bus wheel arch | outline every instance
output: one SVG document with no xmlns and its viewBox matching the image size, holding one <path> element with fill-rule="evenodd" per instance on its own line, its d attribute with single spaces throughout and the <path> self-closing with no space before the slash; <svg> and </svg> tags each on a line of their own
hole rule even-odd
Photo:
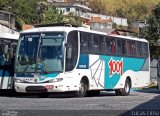
<svg viewBox="0 0 160 116">
<path fill-rule="evenodd" d="M 116 89 L 115 91 L 116 95 L 127 96 L 130 94 L 130 90 L 132 86 L 132 82 L 130 77 L 128 76 L 125 81 L 124 88 L 120 89 Z"/>
<path fill-rule="evenodd" d="M 76 97 L 84 97 L 85 96 L 87 91 L 89 88 L 89 81 L 87 77 L 85 76 L 83 77 L 82 77 L 81 81 L 80 79 L 79 91 L 78 90 L 75 94 Z"/>
</svg>

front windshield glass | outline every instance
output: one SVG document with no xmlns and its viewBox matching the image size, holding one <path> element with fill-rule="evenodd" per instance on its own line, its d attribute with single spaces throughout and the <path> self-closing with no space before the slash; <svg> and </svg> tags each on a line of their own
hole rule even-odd
<svg viewBox="0 0 160 116">
<path fill-rule="evenodd" d="M 47 33 L 35 33 L 23 34 L 20 36 L 20 40 L 17 58 L 16 65 L 16 72 L 20 72 L 24 73 L 31 72 L 38 72 L 43 73 L 52 72 L 63 71 L 63 52 L 62 48 L 64 37 L 64 32 L 49 32 Z"/>
</svg>

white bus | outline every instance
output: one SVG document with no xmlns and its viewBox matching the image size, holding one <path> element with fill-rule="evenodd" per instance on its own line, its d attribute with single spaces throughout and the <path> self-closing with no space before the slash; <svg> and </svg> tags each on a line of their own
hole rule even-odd
<svg viewBox="0 0 160 116">
<path fill-rule="evenodd" d="M 86 94 L 91 95 L 98 95 L 100 91 L 107 90 L 114 90 L 117 95 L 129 95 L 131 87 L 134 88 L 146 86 L 150 83 L 150 69 L 149 44 L 147 40 L 138 38 L 124 36 L 114 35 L 108 35 L 105 33 L 95 31 L 80 27 L 76 27 L 56 26 L 47 25 L 45 26 L 37 27 L 29 30 L 23 31 L 20 35 L 18 47 L 16 56 L 15 83 L 15 89 L 17 92 L 32 93 L 64 92 L 74 92 L 75 95 L 79 97 L 84 97 Z"/>
<path fill-rule="evenodd" d="M 13 85 L 14 69 L 14 56 L 16 52 L 16 46 L 18 42 L 19 34 L 3 33 L 1 31 L 0 36 L 0 90 L 8 90 L 13 89 Z"/>
</svg>

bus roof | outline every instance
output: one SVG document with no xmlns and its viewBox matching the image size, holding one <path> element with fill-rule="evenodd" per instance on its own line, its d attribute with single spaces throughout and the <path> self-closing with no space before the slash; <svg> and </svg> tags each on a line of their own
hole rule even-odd
<svg viewBox="0 0 160 116">
<path fill-rule="evenodd" d="M 92 33 L 104 35 L 114 37 L 123 38 L 137 41 L 148 42 L 146 39 L 140 38 L 129 36 L 125 36 L 112 34 L 108 34 L 104 32 L 102 32 L 91 30 L 87 28 L 83 27 L 72 27 L 58 26 L 53 26 L 49 27 L 39 27 L 31 29 L 26 30 L 21 32 L 22 33 L 29 33 L 44 32 L 59 31 L 63 31 L 68 33 L 69 32 L 74 30 L 76 31 L 80 31 Z"/>
<path fill-rule="evenodd" d="M 18 40 L 19 36 L 19 34 L 15 34 L 7 33 L 0 33 L 0 38 L 7 39 L 11 39 Z"/>
</svg>

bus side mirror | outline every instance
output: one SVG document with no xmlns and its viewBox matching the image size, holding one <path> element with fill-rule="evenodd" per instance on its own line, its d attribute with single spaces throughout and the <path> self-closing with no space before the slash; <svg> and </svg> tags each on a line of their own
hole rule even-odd
<svg viewBox="0 0 160 116">
<path fill-rule="evenodd" d="M 5 45 L 4 52 L 4 54 L 8 54 L 8 45 Z"/>
<path fill-rule="evenodd" d="M 65 46 L 67 51 L 66 52 L 66 56 L 69 60 L 72 56 L 72 45 L 70 43 L 66 43 Z"/>
</svg>

